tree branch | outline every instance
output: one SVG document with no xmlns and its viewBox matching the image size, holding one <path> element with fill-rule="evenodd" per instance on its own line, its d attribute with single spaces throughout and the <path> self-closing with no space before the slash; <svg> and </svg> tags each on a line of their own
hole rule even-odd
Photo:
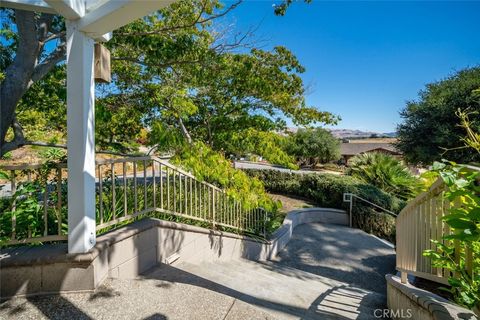
<svg viewBox="0 0 480 320">
<path fill-rule="evenodd" d="M 111 57 L 112 62 L 113 61 L 126 61 L 135 63 L 144 66 L 156 67 L 163 68 L 170 67 L 174 65 L 178 65 L 189 64 L 199 63 L 201 61 L 200 59 L 196 60 L 187 60 L 181 61 L 183 60 L 175 61 L 171 61 L 166 63 L 156 64 L 152 64 L 144 62 L 137 58 L 131 57 Z"/>
<path fill-rule="evenodd" d="M 66 43 L 63 43 L 57 47 L 54 52 L 53 52 L 41 63 L 36 66 L 32 74 L 31 82 L 35 82 L 41 79 L 58 63 L 66 58 Z"/>
<path fill-rule="evenodd" d="M 52 34 L 43 40 L 42 43 L 44 44 L 48 42 L 56 39 L 65 38 L 66 34 L 66 32 L 64 31 L 58 33 Z"/>
<path fill-rule="evenodd" d="M 42 42 L 49 37 L 48 34 L 49 34 L 54 16 L 53 14 L 48 14 L 44 13 L 38 18 L 37 23 L 37 37 L 39 42 Z"/>
<path fill-rule="evenodd" d="M 201 18 L 204 12 L 205 5 L 195 20 L 191 23 L 178 26 L 166 27 L 167 28 L 158 29 L 154 31 L 150 31 L 130 33 L 115 33 L 116 36 L 144 36 L 153 35 L 184 29 L 190 28 L 198 24 L 203 24 L 210 21 L 224 16 L 237 7 L 243 2 L 243 0 L 239 0 L 230 6 L 225 10 L 218 14 L 209 16 L 209 17 L 202 19 Z"/>
</svg>

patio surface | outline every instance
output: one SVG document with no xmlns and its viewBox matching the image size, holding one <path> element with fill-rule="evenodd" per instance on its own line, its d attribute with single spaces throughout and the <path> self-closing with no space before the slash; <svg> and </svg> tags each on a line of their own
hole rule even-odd
<svg viewBox="0 0 480 320">
<path fill-rule="evenodd" d="M 373 310 L 386 307 L 386 287 L 384 274 L 394 272 L 395 264 L 394 250 L 383 242 L 359 230 L 340 226 L 320 224 L 305 224 L 295 228 L 293 238 L 275 260 L 261 263 L 243 260 L 201 263 L 196 265 L 179 261 L 170 266 L 164 265 L 152 269 L 142 277 L 134 280 L 109 279 L 96 293 L 83 293 L 11 299 L 0 304 L 0 319 L 238 319 L 375 319 Z"/>
</svg>

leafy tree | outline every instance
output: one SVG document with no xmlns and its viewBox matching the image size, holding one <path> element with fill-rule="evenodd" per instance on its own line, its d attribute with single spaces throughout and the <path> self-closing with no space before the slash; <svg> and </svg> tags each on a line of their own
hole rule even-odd
<svg viewBox="0 0 480 320">
<path fill-rule="evenodd" d="M 444 158 L 463 163 L 480 160 L 480 156 L 471 150 L 464 148 L 461 139 L 464 135 L 464 131 L 458 124 L 458 120 L 454 113 L 459 109 L 464 110 L 469 109 L 477 111 L 480 107 L 480 98 L 477 90 L 480 86 L 480 66 L 460 71 L 441 81 L 427 85 L 425 89 L 420 92 L 418 100 L 408 102 L 401 114 L 403 121 L 398 127 L 398 142 L 397 146 L 403 153 L 407 161 L 411 163 L 428 165 L 434 161 Z M 474 129 L 480 128 L 480 117 L 478 113 L 471 115 L 471 119 L 474 123 Z"/>
<path fill-rule="evenodd" d="M 248 54 L 229 53 L 223 54 L 216 59 L 206 68 L 201 71 L 204 76 L 199 78 L 199 86 L 203 89 L 196 94 L 194 99 L 199 108 L 197 116 L 191 118 L 188 124 L 196 134 L 216 149 L 225 148 L 232 131 L 236 132 L 250 128 L 260 131 L 285 130 L 286 124 L 282 117 L 288 117 L 297 125 L 308 125 L 316 123 L 335 123 L 338 119 L 331 114 L 306 105 L 304 98 L 304 86 L 299 74 L 304 72 L 304 68 L 290 51 L 283 47 L 277 47 L 270 51 L 254 49 Z"/>
<path fill-rule="evenodd" d="M 277 47 L 271 51 L 255 49 L 244 41 L 250 36 L 249 32 L 230 41 L 222 40 L 231 38 L 220 32 L 212 25 L 215 19 L 223 16 L 238 6 L 241 1 L 225 7 L 217 0 L 204 0 L 190 1 L 179 1 L 143 19 L 138 20 L 117 30 L 113 39 L 106 44 L 112 52 L 113 83 L 109 86 L 99 85 L 96 92 L 102 92 L 97 100 L 97 141 L 100 146 L 126 150 L 132 145 L 142 128 L 151 128 L 160 120 L 168 130 L 178 130 L 187 142 L 204 141 L 216 150 L 227 150 L 231 139 L 240 131 L 256 132 L 272 151 L 274 139 L 268 132 L 285 128 L 283 117 L 291 118 L 296 124 L 333 123 L 338 119 L 329 113 L 320 111 L 305 104 L 303 83 L 299 75 L 304 69 L 294 55 L 287 48 Z M 60 67 L 51 78 L 38 78 L 38 85 L 25 95 L 26 90 L 18 96 L 26 110 L 22 119 L 15 114 L 15 103 L 11 103 L 7 113 L 15 116 L 15 130 L 0 139 L 10 143 L 2 143 L 2 153 L 27 143 L 20 120 L 26 122 L 40 118 L 38 112 L 47 113 L 52 111 L 42 107 L 38 108 L 35 98 L 40 96 L 42 105 L 55 104 L 56 122 L 52 114 L 40 127 L 47 128 L 51 123 L 60 129 L 65 129 L 65 109 L 64 88 L 60 90 L 64 68 Z M 16 49 L 42 39 L 23 39 L 25 32 L 14 33 L 13 23 L 23 23 L 24 15 L 14 10 L 7 10 L 9 19 L 7 31 L 1 34 L 8 35 L 6 49 L 2 51 L 2 61 L 7 67 L 18 56 Z M 57 49 L 63 48 L 64 27 L 62 19 L 52 16 L 59 28 L 47 31 L 49 41 L 58 40 Z M 281 146 L 275 146 L 276 160 L 285 164 L 289 158 L 280 154 Z M 7 127 L 12 127 L 14 123 L 4 117 L 4 104 L 2 100 L 2 124 L 10 123 Z M 11 73 L 6 72 L 2 86 L 10 81 Z M 37 16 L 27 18 L 38 24 Z M 6 99 L 7 90 L 2 90 L 2 99 Z M 60 62 L 64 56 L 59 55 L 55 61 Z M 32 123 L 31 128 L 39 128 Z"/>
<path fill-rule="evenodd" d="M 171 138 L 178 142 L 180 134 L 189 145 L 196 141 L 203 141 L 215 150 L 230 153 L 253 151 L 282 164 L 291 164 L 291 159 L 282 151 L 280 139 L 270 132 L 285 129 L 286 124 L 282 117 L 289 117 L 295 124 L 307 125 L 317 123 L 336 123 L 337 117 L 305 104 L 303 83 L 298 74 L 305 71 L 296 57 L 286 48 L 277 47 L 270 51 L 254 49 L 240 53 L 233 49 L 243 46 L 242 40 L 229 43 L 220 42 L 213 31 L 211 19 L 199 24 L 187 22 L 198 18 L 198 8 L 182 1 L 160 11 L 160 15 L 149 16 L 149 20 L 140 20 L 121 29 L 116 33 L 117 38 L 109 44 L 115 57 L 113 65 L 116 83 L 122 93 L 131 92 L 132 104 L 145 108 L 142 121 L 160 135 L 156 139 L 153 133 L 148 140 L 152 143 L 164 143 L 166 148 L 175 147 L 164 139 Z M 177 21 L 182 21 L 190 27 L 177 30 L 169 26 Z M 241 135 L 248 135 L 249 141 L 238 143 Z M 259 153 L 261 144 L 268 152 Z"/>
<path fill-rule="evenodd" d="M 22 128 L 17 118 L 15 110 L 20 100 L 29 89 L 59 63 L 65 59 L 66 48 L 65 37 L 65 27 L 63 19 L 51 14 L 37 14 L 31 11 L 13 10 L 1 8 L 0 13 L 2 20 L 2 31 L 0 35 L 2 46 L 0 53 L 1 76 L 0 97 L 1 116 L 0 127 L 0 156 L 9 151 L 13 150 L 26 143 Z M 13 132 L 11 139 L 7 140 L 7 133 L 10 128 Z M 56 43 L 53 49 L 47 49 L 51 43 Z M 15 32 L 11 26 L 16 25 Z"/>
<path fill-rule="evenodd" d="M 27 91 L 18 104 L 16 112 L 18 121 L 22 126 L 27 144 L 37 144 L 38 140 L 57 145 L 65 140 L 66 136 L 66 98 L 65 75 L 65 66 L 57 66 L 41 80 L 37 82 Z M 121 94 L 97 98 L 95 107 L 96 131 L 96 144 L 102 149 L 111 149 L 124 152 L 131 151 L 133 143 L 143 127 L 142 120 L 145 110 L 138 106 L 132 107 L 134 99 L 128 99 Z"/>
<path fill-rule="evenodd" d="M 45 112 L 50 116 L 57 111 L 60 118 L 65 117 L 64 103 L 65 83 L 65 74 L 60 78 L 60 72 L 55 71 L 55 77 L 48 79 L 43 78 L 65 59 L 65 27 L 63 18 L 49 14 L 40 14 L 19 10 L 1 8 L 2 31 L 0 35 L 2 45 L 0 49 L 1 83 L 0 94 L 1 98 L 0 145 L 0 156 L 9 151 L 31 142 L 37 135 L 25 135 L 24 130 L 28 130 L 34 127 L 36 133 L 42 129 L 34 122 L 42 122 L 40 127 L 48 126 L 50 122 L 42 119 Z M 199 10 L 191 11 L 191 20 L 178 19 L 158 32 L 187 29 L 224 14 L 239 4 L 235 3 L 219 14 L 208 14 L 212 8 L 220 7 L 217 0 L 209 1 L 184 1 L 176 7 L 179 12 L 186 11 L 185 7 L 194 7 Z M 59 119 L 51 129 L 60 126 L 65 129 L 65 119 Z M 181 45 L 181 41 L 170 38 L 170 43 Z M 62 86 L 51 86 L 52 82 L 63 82 Z M 119 89 L 112 85 L 111 90 Z M 22 106 L 26 107 L 26 111 L 21 110 Z M 174 57 L 175 52 L 169 51 Z M 169 61 L 170 65 L 176 61 Z M 60 101 L 61 108 L 57 108 Z M 51 108 L 42 108 L 49 105 Z"/>
<path fill-rule="evenodd" d="M 16 111 L 18 120 L 22 125 L 25 130 L 27 140 L 35 140 L 37 137 L 29 137 L 29 133 L 36 131 L 46 132 L 49 131 L 66 131 L 66 78 L 65 66 L 57 66 L 52 69 L 43 79 L 35 82 L 22 98 L 19 103 Z"/>
<path fill-rule="evenodd" d="M 367 153 L 358 155 L 351 159 L 347 174 L 375 186 L 384 191 L 405 200 L 414 197 L 418 192 L 421 187 L 420 181 L 410 172 L 406 166 L 393 156 L 382 153 Z"/>
<path fill-rule="evenodd" d="M 291 169 L 298 169 L 298 167 L 295 163 L 295 159 L 285 151 L 286 142 L 286 138 L 274 132 L 270 132 L 258 131 L 252 128 L 236 132 L 235 132 L 228 141 L 229 145 L 228 151 L 237 155 L 249 153 L 253 153 L 261 156 L 271 163 L 282 165 Z"/>
<path fill-rule="evenodd" d="M 184 137 L 178 129 L 172 126 L 166 124 L 160 120 L 157 120 L 152 123 L 151 129 L 148 135 L 148 145 L 154 146 L 154 150 L 166 153 L 176 154 L 180 153 L 183 149 L 187 147 L 187 143 Z"/>
<path fill-rule="evenodd" d="M 143 114 L 139 108 L 132 108 L 130 104 L 125 104 L 122 100 L 122 95 L 116 95 L 107 97 L 102 99 L 98 99 L 95 108 L 95 119 L 96 123 L 95 134 L 96 145 L 103 149 L 110 149 L 128 153 L 132 148 L 135 143 L 135 138 L 138 137 L 143 127 L 142 122 Z"/>
<path fill-rule="evenodd" d="M 2 27 L 0 38 L 2 45 L 0 49 L 0 64 L 1 68 L 0 77 L 1 82 L 0 95 L 1 100 L 0 145 L 0 155 L 31 142 L 25 137 L 23 128 L 17 117 L 17 107 L 20 101 L 33 85 L 44 78 L 55 66 L 62 63 L 65 59 L 66 48 L 65 37 L 65 26 L 63 18 L 50 14 L 38 14 L 34 12 L 12 9 L 0 8 Z M 165 39 L 169 39 L 170 45 L 178 49 L 190 46 L 189 42 L 171 37 L 173 32 L 189 31 L 198 24 L 201 24 L 223 15 L 240 4 L 236 3 L 219 13 L 213 13 L 213 9 L 222 7 L 217 0 L 181 1 L 175 2 L 174 19 L 170 19 L 168 26 L 157 31 L 165 34 Z M 172 50 L 159 45 L 156 50 L 173 59 L 161 61 L 167 66 L 177 62 L 186 64 L 185 60 L 180 61 L 176 60 L 176 54 L 179 50 Z M 183 19 L 186 12 L 190 14 L 189 19 Z M 161 13 L 152 15 L 161 18 Z M 140 36 L 136 40 L 141 45 Z M 123 34 L 118 34 L 124 37 L 129 35 Z M 186 10 L 191 7 L 196 10 Z M 153 43 L 147 43 L 146 48 Z M 114 60 L 119 57 L 112 56 Z M 191 38 L 195 37 L 194 33 Z"/>
<path fill-rule="evenodd" d="M 337 160 L 340 158 L 340 141 L 334 137 L 330 132 L 322 128 L 316 128 L 312 129 L 299 129 L 296 133 L 291 136 L 289 144 L 289 153 L 297 157 L 301 162 L 312 165 L 314 167 L 319 163 L 325 163 Z"/>
</svg>

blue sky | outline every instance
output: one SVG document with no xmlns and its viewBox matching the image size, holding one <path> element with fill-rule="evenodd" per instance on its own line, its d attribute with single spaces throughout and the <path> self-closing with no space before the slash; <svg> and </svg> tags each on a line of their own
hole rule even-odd
<svg viewBox="0 0 480 320">
<path fill-rule="evenodd" d="M 309 88 L 307 99 L 308 104 L 341 116 L 342 120 L 337 127 L 390 133 L 401 120 L 399 114 L 406 101 L 414 99 L 425 84 L 442 79 L 457 70 L 470 66 L 480 65 L 480 2 L 438 2 L 428 1 L 400 2 L 386 1 L 368 2 L 364 1 L 346 2 L 342 1 L 328 2 L 315 0 L 310 4 L 305 4 L 301 1 L 294 3 L 283 18 L 273 15 L 272 0 L 257 1 L 247 0 L 229 14 L 223 23 L 234 23 L 238 32 L 257 25 L 256 37 L 267 41 L 263 43 L 265 50 L 279 44 L 285 46 L 295 54 L 307 69 L 302 77 Z"/>
</svg>

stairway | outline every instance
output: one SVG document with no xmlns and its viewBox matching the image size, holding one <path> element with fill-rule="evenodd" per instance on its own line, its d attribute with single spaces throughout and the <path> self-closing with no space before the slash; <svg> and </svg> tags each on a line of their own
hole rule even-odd
<svg viewBox="0 0 480 320">
<path fill-rule="evenodd" d="M 386 297 L 382 294 L 363 289 L 297 269 L 281 265 L 276 262 L 261 263 L 244 260 L 233 260 L 218 262 L 205 262 L 198 264 L 192 264 L 184 262 L 175 263 L 174 267 L 201 278 L 206 283 L 210 283 L 212 290 L 219 291 L 229 295 L 240 301 L 256 306 L 264 312 L 270 314 L 274 319 L 375 319 L 373 310 L 385 308 Z"/>
</svg>

